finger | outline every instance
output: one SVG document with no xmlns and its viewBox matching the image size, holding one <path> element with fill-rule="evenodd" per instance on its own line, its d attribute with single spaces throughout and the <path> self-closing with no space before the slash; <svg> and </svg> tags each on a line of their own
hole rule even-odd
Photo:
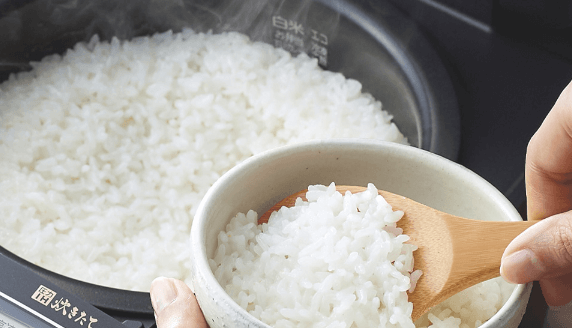
<svg viewBox="0 0 572 328">
<path fill-rule="evenodd" d="M 553 278 L 541 279 L 539 283 L 541 287 L 543 295 L 548 305 L 553 306 L 561 306 L 569 303 L 572 299 L 572 284 L 569 283 L 572 281 L 572 272 L 560 277 Z"/>
<path fill-rule="evenodd" d="M 206 328 L 208 327 L 199 306 L 193 293 L 185 283 L 179 280 L 168 278 L 157 278 L 152 282 L 150 291 L 152 304 L 155 311 L 156 324 L 158 328 Z"/>
<path fill-rule="evenodd" d="M 514 239 L 505 250 L 501 262 L 501 274 L 507 281 L 520 284 L 538 280 L 555 278 L 564 276 L 572 272 L 572 211 L 558 214 L 543 220 L 530 227 Z"/>
<path fill-rule="evenodd" d="M 572 82 L 564 90 L 538 130 L 530 140 L 527 150 L 525 170 L 528 214 L 528 219 L 542 219 L 555 214 L 564 212 L 572 209 Z"/>
</svg>

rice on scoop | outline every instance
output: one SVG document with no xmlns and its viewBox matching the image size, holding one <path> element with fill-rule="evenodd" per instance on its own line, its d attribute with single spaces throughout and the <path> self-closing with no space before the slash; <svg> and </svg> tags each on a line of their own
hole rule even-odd
<svg viewBox="0 0 572 328">
<path fill-rule="evenodd" d="M 255 317 L 268 325 L 276 327 L 413 327 L 448 328 L 475 328 L 490 319 L 509 298 L 514 288 L 499 277 L 478 284 L 455 295 L 433 308 L 413 324 L 411 318 L 412 304 L 408 302 L 406 291 L 412 291 L 421 271 L 413 269 L 413 251 L 418 247 L 404 243 L 409 239 L 397 225 L 404 212 L 392 211 L 391 206 L 377 192 L 377 188 L 371 183 L 363 193 L 341 195 L 333 183 L 329 186 L 308 186 L 307 201 L 298 200 L 293 208 L 283 207 L 271 215 L 267 224 L 258 225 L 258 214 L 253 211 L 237 214 L 218 236 L 218 247 L 209 263 L 216 278 L 231 298 Z"/>
<path fill-rule="evenodd" d="M 190 282 L 190 244 L 188 238 L 196 208 L 209 187 L 225 172 L 250 156 L 272 148 L 307 140 L 340 137 L 364 138 L 407 143 L 392 121 L 391 117 L 371 95 L 362 92 L 360 83 L 337 73 L 322 70 L 315 60 L 303 55 L 294 58 L 287 52 L 264 43 L 254 43 L 240 33 L 206 34 L 185 30 L 176 34 L 170 32 L 123 41 L 100 42 L 96 36 L 88 43 L 82 42 L 62 55 L 54 55 L 32 64 L 34 70 L 10 76 L 0 89 L 0 244 L 16 254 L 35 264 L 70 277 L 101 285 L 126 289 L 148 291 L 151 281 L 158 276 L 169 276 Z"/>
</svg>

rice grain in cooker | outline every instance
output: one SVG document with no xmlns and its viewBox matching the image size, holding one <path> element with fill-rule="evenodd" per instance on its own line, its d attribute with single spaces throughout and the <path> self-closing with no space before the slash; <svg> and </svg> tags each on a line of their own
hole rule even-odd
<svg viewBox="0 0 572 328">
<path fill-rule="evenodd" d="M 293 57 L 287 52 L 264 43 L 253 43 L 244 35 L 236 33 L 199 34 L 187 29 L 179 34 L 167 33 L 121 42 L 116 39 L 101 43 L 94 37 L 90 43 L 80 43 L 63 56 L 55 55 L 33 64 L 34 70 L 14 76 L 1 86 L 0 109 L 0 213 L 5 219 L 1 228 L 2 246 L 38 265 L 76 279 L 117 288 L 146 291 L 155 277 L 162 276 L 189 279 L 188 259 L 191 251 L 188 239 L 193 216 L 204 193 L 220 175 L 244 159 L 268 149 L 312 139 L 341 138 L 366 138 L 404 143 L 405 139 L 391 121 L 391 117 L 371 95 L 361 93 L 361 83 L 319 68 L 316 61 L 304 55 Z"/>
</svg>

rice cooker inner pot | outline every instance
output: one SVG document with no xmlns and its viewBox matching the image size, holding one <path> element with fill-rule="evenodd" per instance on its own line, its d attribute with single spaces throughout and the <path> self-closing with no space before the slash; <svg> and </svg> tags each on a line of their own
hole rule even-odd
<svg viewBox="0 0 572 328">
<path fill-rule="evenodd" d="M 102 40 L 109 40 L 114 36 L 124 39 L 171 30 L 176 32 L 186 27 L 205 32 L 238 31 L 249 35 L 254 40 L 266 42 L 289 50 L 295 55 L 303 51 L 317 59 L 322 67 L 360 81 L 364 89 L 382 102 L 383 108 L 392 113 L 395 122 L 411 144 L 453 160 L 457 158 L 459 145 L 460 127 L 457 102 L 450 78 L 437 54 L 413 22 L 405 17 L 389 3 L 383 1 L 315 0 L 247 0 L 243 1 L 223 0 L 194 0 L 172 1 L 136 0 L 118 1 L 108 0 L 78 1 L 24 0 L 0 3 L 0 76 L 1 81 L 7 79 L 10 73 L 30 69 L 29 62 L 39 60 L 48 54 L 63 53 L 77 42 L 87 41 L 97 33 Z M 140 318 L 142 322 L 152 322 L 153 314 L 148 293 L 124 291 L 80 282 L 37 267 L 0 248 L 0 252 L 16 259 L 38 273 L 115 317 L 125 319 Z"/>
</svg>

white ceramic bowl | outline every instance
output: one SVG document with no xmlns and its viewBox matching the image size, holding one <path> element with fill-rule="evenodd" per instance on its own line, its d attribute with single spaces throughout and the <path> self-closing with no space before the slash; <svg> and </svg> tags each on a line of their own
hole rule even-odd
<svg viewBox="0 0 572 328">
<path fill-rule="evenodd" d="M 208 259 L 213 257 L 217 244 L 217 235 L 237 213 L 252 209 L 262 214 L 279 200 L 312 184 L 326 184 L 365 185 L 371 181 L 380 189 L 393 192 L 448 213 L 474 219 L 518 221 L 522 219 L 511 203 L 489 183 L 468 169 L 442 157 L 413 147 L 381 142 L 347 140 L 313 141 L 312 142 L 279 148 L 253 157 L 232 169 L 215 183 L 205 196 L 194 219 L 191 235 L 192 253 L 192 286 L 210 327 L 269 327 L 250 315 L 230 298 L 216 280 L 208 264 Z M 481 327 L 518 327 L 527 305 L 532 285 L 517 285 L 510 298 L 498 312 Z"/>
</svg>

